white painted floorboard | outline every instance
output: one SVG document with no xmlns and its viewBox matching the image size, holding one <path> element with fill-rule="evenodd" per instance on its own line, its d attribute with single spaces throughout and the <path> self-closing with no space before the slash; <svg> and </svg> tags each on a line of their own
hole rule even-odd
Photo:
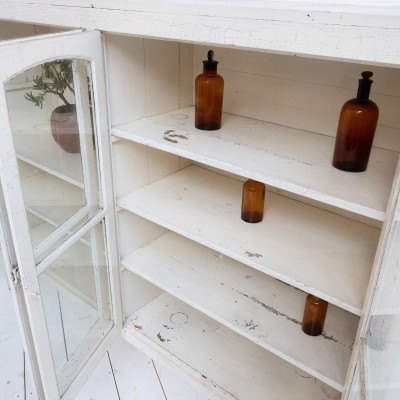
<svg viewBox="0 0 400 400">
<path fill-rule="evenodd" d="M 31 385 L 29 373 L 26 367 L 25 356 L 21 339 L 13 302 L 2 264 L 0 264 L 0 400 L 17 400 L 21 399 L 37 400 L 36 396 L 30 391 Z"/>
<path fill-rule="evenodd" d="M 79 393 L 75 400 L 208 400 L 204 396 L 197 393 L 194 388 L 178 378 L 170 371 L 159 365 L 121 338 L 109 350 Z M 30 376 L 26 366 L 24 353 L 19 330 L 10 292 L 8 288 L 3 268 L 0 265 L 0 400 L 40 400 L 30 391 Z"/>
</svg>

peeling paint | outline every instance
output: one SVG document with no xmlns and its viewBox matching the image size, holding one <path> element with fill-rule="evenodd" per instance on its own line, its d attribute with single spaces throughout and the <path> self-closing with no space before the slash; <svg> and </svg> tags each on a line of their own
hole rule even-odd
<svg viewBox="0 0 400 400">
<path fill-rule="evenodd" d="M 337 392 L 337 391 L 326 384 L 324 383 L 322 383 L 321 388 L 322 393 L 329 399 L 336 400 L 340 400 L 341 396 L 341 394 Z"/>
<path fill-rule="evenodd" d="M 247 252 L 246 250 L 245 255 L 251 258 L 254 257 L 259 258 L 263 257 L 263 255 L 256 253 L 252 253 L 248 251 Z"/>
<path fill-rule="evenodd" d="M 312 378 L 311 376 L 307 374 L 308 375 L 303 375 L 296 369 L 294 370 L 297 375 L 304 379 L 308 379 Z"/>
<path fill-rule="evenodd" d="M 249 320 L 251 321 L 245 321 L 245 325 L 244 326 L 250 330 L 254 330 L 260 325 L 256 324 L 255 324 L 253 320 Z"/>
<path fill-rule="evenodd" d="M 253 296 L 250 296 L 233 288 L 230 288 L 234 291 L 258 304 L 262 307 L 276 315 L 280 317 L 283 317 L 288 320 L 298 325 L 302 325 L 302 321 L 300 321 L 285 314 L 277 310 L 273 307 L 269 306 Z M 324 339 L 329 340 L 338 343 L 344 346 L 346 345 L 340 342 L 331 335 L 329 335 L 324 332 L 323 331 L 321 335 Z M 258 325 L 254 325 L 254 328 L 250 328 L 250 330 L 254 330 Z M 244 325 L 247 327 L 250 325 Z M 350 350 L 351 348 L 353 346 L 350 346 Z M 249 322 L 253 322 L 252 320 Z"/>
<path fill-rule="evenodd" d="M 250 296 L 233 288 L 231 289 L 235 291 L 241 295 L 251 300 L 257 304 L 258 304 L 267 310 L 278 316 L 279 316 L 283 317 L 292 322 L 299 325 L 302 323 L 294 318 L 292 318 L 270 306 L 262 302 L 254 296 Z"/>
<path fill-rule="evenodd" d="M 164 140 L 174 143 L 178 143 L 178 141 L 173 139 L 171 139 L 168 137 L 164 136 Z"/>
<path fill-rule="evenodd" d="M 177 137 L 179 138 L 188 140 L 188 137 L 180 134 L 171 134 L 169 135 L 170 139 L 172 137 Z"/>
<path fill-rule="evenodd" d="M 157 334 L 157 338 L 162 342 L 166 342 L 165 341 L 169 342 L 170 340 L 163 337 L 162 336 L 160 332 Z"/>
<path fill-rule="evenodd" d="M 330 340 L 336 343 L 339 343 L 339 341 L 335 339 L 332 335 L 330 336 L 328 335 L 324 332 L 322 332 L 321 336 L 325 339 Z"/>
<path fill-rule="evenodd" d="M 188 137 L 183 134 L 175 133 L 174 134 L 175 130 L 166 130 L 164 133 L 164 140 L 174 143 L 178 143 L 179 142 L 175 139 L 172 138 L 178 138 L 188 140 Z"/>
</svg>

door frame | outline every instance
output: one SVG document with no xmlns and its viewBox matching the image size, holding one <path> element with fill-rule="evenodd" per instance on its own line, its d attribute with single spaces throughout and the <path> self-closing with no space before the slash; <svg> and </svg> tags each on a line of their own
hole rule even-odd
<svg viewBox="0 0 400 400">
<path fill-rule="evenodd" d="M 109 270 L 110 286 L 114 325 L 102 342 L 94 351 L 79 374 L 63 395 L 62 399 L 72 399 L 116 336 L 120 335 L 122 324 L 122 314 L 119 265 L 116 236 L 116 223 L 111 164 L 111 147 L 109 129 L 102 40 L 100 31 L 73 31 L 0 42 L 0 54 L 3 60 L 0 77 L 3 84 L 0 90 L 0 175 L 4 197 L 5 211 L 8 217 L 9 230 L 12 238 L 12 244 L 19 270 L 24 303 L 16 307 L 16 313 L 27 313 L 21 316 L 22 321 L 29 321 L 31 340 L 25 342 L 34 344 L 26 349 L 37 364 L 32 366 L 36 377 L 40 377 L 37 387 L 40 398 L 55 400 L 60 398 L 40 292 L 38 273 L 35 262 L 19 177 L 17 161 L 7 109 L 7 99 L 4 85 L 7 81 L 33 66 L 55 59 L 80 59 L 88 61 L 91 66 L 94 110 L 93 114 L 96 137 L 100 187 L 105 224 L 106 248 Z"/>
</svg>

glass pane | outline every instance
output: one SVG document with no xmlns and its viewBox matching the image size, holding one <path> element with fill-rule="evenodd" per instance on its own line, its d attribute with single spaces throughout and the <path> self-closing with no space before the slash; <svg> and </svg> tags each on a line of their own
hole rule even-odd
<svg viewBox="0 0 400 400">
<path fill-rule="evenodd" d="M 364 367 L 362 373 L 364 374 L 366 399 L 371 400 L 396 400 L 400 398 L 400 302 L 399 298 L 400 290 L 400 205 L 398 201 L 394 218 L 387 243 L 386 252 L 382 264 L 377 286 L 375 293 L 365 336 L 363 350 L 364 356 L 361 362 Z"/>
<path fill-rule="evenodd" d="M 65 392 L 90 356 L 113 325 L 110 301 L 109 275 L 103 223 L 99 223 L 93 228 L 85 224 L 94 218 L 102 219 L 98 165 L 91 100 L 91 85 L 90 64 L 82 60 L 68 60 L 62 59 L 36 66 L 12 79 L 6 86 L 7 105 L 14 146 L 16 151 L 19 173 L 30 235 L 37 271 L 44 271 L 38 275 L 40 291 L 60 393 Z"/>
<path fill-rule="evenodd" d="M 59 387 L 60 393 L 64 393 L 83 365 L 83 361 L 94 351 L 103 336 L 112 326 L 112 312 L 110 304 L 110 291 L 108 285 L 108 274 L 107 261 L 105 255 L 105 242 L 103 228 L 103 224 L 99 223 L 84 236 L 70 247 L 47 268 L 39 277 L 41 294 Z"/>
<path fill-rule="evenodd" d="M 91 107 L 91 83 L 89 63 L 79 60 L 57 60 L 34 67 L 17 76 L 6 84 L 8 109 L 14 144 L 18 160 L 22 187 L 36 261 L 39 262 L 68 237 L 70 233 L 87 221 L 99 208 L 97 166 Z"/>
</svg>

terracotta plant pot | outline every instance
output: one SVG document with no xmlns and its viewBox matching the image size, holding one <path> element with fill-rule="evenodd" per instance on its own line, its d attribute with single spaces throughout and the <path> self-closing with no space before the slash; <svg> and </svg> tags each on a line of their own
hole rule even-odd
<svg viewBox="0 0 400 400">
<path fill-rule="evenodd" d="M 51 114 L 50 121 L 52 134 L 54 139 L 61 148 L 67 152 L 72 153 L 80 153 L 80 142 L 78 125 L 75 105 L 63 105 L 54 109 Z"/>
</svg>

